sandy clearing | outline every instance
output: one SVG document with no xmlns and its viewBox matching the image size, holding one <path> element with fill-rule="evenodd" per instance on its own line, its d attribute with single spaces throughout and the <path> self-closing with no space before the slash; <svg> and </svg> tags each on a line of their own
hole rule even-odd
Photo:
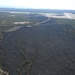
<svg viewBox="0 0 75 75">
<path fill-rule="evenodd" d="M 30 12 L 16 12 L 12 11 L 8 13 L 10 13 L 21 14 L 30 14 Z"/>
<path fill-rule="evenodd" d="M 40 13 L 41 15 L 51 18 L 66 18 L 66 16 L 62 15 L 64 16 L 56 16 L 60 14 L 55 13 Z"/>
<path fill-rule="evenodd" d="M 64 13 L 64 14 L 68 19 L 72 19 L 72 15 L 71 17 L 70 13 Z"/>
<path fill-rule="evenodd" d="M 8 17 L 15 17 L 15 15 L 8 15 Z"/>
<path fill-rule="evenodd" d="M 28 22 L 23 21 L 25 22 L 12 22 L 17 25 L 18 24 L 29 24 L 31 22 L 26 21 Z"/>
<path fill-rule="evenodd" d="M 65 16 L 70 19 L 75 19 L 75 14 L 69 13 L 64 13 Z"/>
<path fill-rule="evenodd" d="M 38 13 L 41 14 L 43 16 L 45 16 L 51 18 L 62 18 L 71 19 L 75 19 L 75 14 L 69 13 L 65 13 L 61 16 L 57 16 L 61 14 L 55 13 Z"/>
<path fill-rule="evenodd" d="M 26 26 L 29 27 L 33 27 L 30 25 Z"/>
</svg>

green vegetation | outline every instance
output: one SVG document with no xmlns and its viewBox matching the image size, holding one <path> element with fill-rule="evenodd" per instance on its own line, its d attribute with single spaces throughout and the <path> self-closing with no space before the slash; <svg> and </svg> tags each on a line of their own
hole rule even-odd
<svg viewBox="0 0 75 75">
<path fill-rule="evenodd" d="M 56 21 L 56 23 L 60 24 L 58 25 L 63 25 L 63 27 L 64 31 L 70 34 L 71 34 L 72 37 L 75 37 L 75 20 L 71 19 L 55 19 Z M 67 25 L 68 27 L 66 27 Z M 71 27 L 69 27 L 69 26 L 70 26 Z"/>
<path fill-rule="evenodd" d="M 42 20 L 40 19 L 39 21 L 39 18 L 43 17 L 41 16 L 36 17 L 37 14 L 28 14 L 18 13 L 14 13 L 4 12 L 0 12 L 0 43 L 3 37 L 2 32 L 6 31 L 7 30 L 12 29 L 14 27 L 21 26 L 34 25 L 40 21 L 41 20 L 41 21 L 44 20 L 43 18 Z M 14 24 L 14 22 L 28 22 L 30 23 L 20 24 Z"/>
<path fill-rule="evenodd" d="M 31 25 L 35 25 L 35 24 L 43 21 L 47 19 L 48 18 L 37 14 L 29 14 L 15 13 L 10 13 L 4 12 L 0 12 L 0 45 L 3 39 L 3 32 L 5 32 L 5 31 L 13 28 L 19 26 L 24 26 Z M 25 74 L 27 75 L 29 72 L 31 68 L 31 66 L 33 62 L 25 59 L 24 57 L 24 59 L 17 70 L 18 74 L 20 75 L 21 74 L 23 69 L 21 68 L 24 68 L 26 65 Z M 4 62 L 2 61 L 6 56 L 1 55 L 2 53 L 3 55 L 3 49 L 0 48 L 0 67 L 1 69 L 3 67 L 2 63 Z M 17 48 L 20 48 L 18 49 L 22 55 L 24 55 L 25 58 L 25 51 L 24 53 L 25 49 L 20 49 L 22 46 Z M 14 22 L 28 22 L 30 23 L 20 24 L 14 24 Z M 0 73 L 0 75 L 3 75 L 3 70 L 1 70 Z M 21 44 L 22 38 L 19 44 L 19 47 Z M 8 49 L 7 48 L 5 53 L 7 54 Z M 8 35 L 9 36 L 11 33 Z M 18 40 L 17 42 L 19 42 Z M 24 41 L 24 40 L 23 39 L 23 41 Z M 2 73 L 1 74 L 1 72 L 2 72 Z"/>
<path fill-rule="evenodd" d="M 69 25 L 73 26 L 74 29 L 75 27 L 75 20 L 71 19 L 62 19 L 64 18 L 60 19 L 59 18 L 54 20 L 56 20 L 56 23 L 61 24 Z"/>
<path fill-rule="evenodd" d="M 14 27 L 21 26 L 34 25 L 39 22 L 42 21 L 43 21 L 48 18 L 43 16 L 42 16 L 38 14 L 31 14 L 33 13 L 29 14 L 17 13 L 1 12 L 0 13 L 0 32 L 4 32 L 6 30 L 10 29 Z M 20 24 L 14 24 L 14 22 L 28 22 L 30 23 Z"/>
<path fill-rule="evenodd" d="M 21 25 L 22 24 L 16 24 L 16 25 L 12 22 L 24 22 L 22 21 L 28 22 L 26 21 L 30 22 L 31 25 L 32 24 L 30 19 L 24 14 L 16 14 L 4 13 L 0 13 L 0 31 L 3 31 L 11 28 L 17 26 L 22 26 L 22 25 L 24 26 L 29 24 L 23 24 Z"/>
<path fill-rule="evenodd" d="M 61 75 L 63 72 L 63 75 L 69 74 L 70 73 L 66 73 L 71 71 L 75 72 L 75 70 L 73 64 L 75 62 L 73 58 L 74 57 L 75 53 L 75 38 L 74 40 L 75 34 L 75 20 L 67 19 L 58 19 L 52 18 L 48 19 L 47 17 L 39 15 L 40 14 L 32 14 L 14 13 L 6 13 L 8 12 L 1 13 L 0 11 L 0 75 L 4 75 L 3 72 L 6 75 L 8 75 L 7 71 L 8 73 L 9 71 L 10 75 L 36 75 L 36 72 L 39 75 L 50 75 L 52 72 L 52 75 L 56 74 L 57 75 Z M 23 26 L 22 28 L 17 31 L 14 32 L 4 33 L 4 39 L 2 33 L 17 26 Z M 29 24 L 14 24 L 14 22 L 29 22 Z M 31 25 L 33 26 L 34 27 L 28 28 L 27 25 Z M 36 25 L 37 26 L 35 26 L 32 25 Z M 33 72 L 32 73 L 32 74 L 29 73 Z M 70 56 L 69 54 L 70 52 Z M 67 65 L 71 65 L 69 66 Z M 65 67 L 67 66 L 69 67 Z M 44 21 L 46 22 L 43 22 Z M 41 23 L 42 22 L 44 23 Z M 74 52 L 74 55 L 73 54 Z M 66 70 L 67 69 L 69 70 Z"/>
</svg>

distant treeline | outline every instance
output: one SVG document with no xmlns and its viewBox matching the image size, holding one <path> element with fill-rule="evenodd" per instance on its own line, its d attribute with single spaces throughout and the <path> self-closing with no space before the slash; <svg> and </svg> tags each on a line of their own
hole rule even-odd
<svg viewBox="0 0 75 75">
<path fill-rule="evenodd" d="M 75 10 L 64 10 L 52 9 L 29 9 L 19 8 L 21 9 L 17 8 L 0 8 L 0 11 L 10 11 L 23 12 L 28 12 L 41 13 L 64 13 L 65 12 L 70 13 L 74 13 L 75 15 Z"/>
</svg>

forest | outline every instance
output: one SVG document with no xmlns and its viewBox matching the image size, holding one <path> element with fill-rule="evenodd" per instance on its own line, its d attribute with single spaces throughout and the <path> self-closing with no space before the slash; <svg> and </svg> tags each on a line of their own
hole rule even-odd
<svg viewBox="0 0 75 75">
<path fill-rule="evenodd" d="M 32 10 L 34 13 L 31 12 L 26 10 L 27 12 L 23 13 L 16 13 L 4 12 L 0 12 L 0 75 L 75 75 L 75 19 L 71 19 L 57 18 L 50 18 L 40 14 L 38 12 L 36 13 Z M 6 9 L 4 9 L 4 11 L 8 10 Z M 24 11 L 26 11 L 25 10 L 21 9 Z M 2 11 L 3 9 L 0 9 Z M 9 10 L 11 11 L 12 10 L 8 9 Z M 19 11 L 18 9 L 17 12 Z M 65 12 L 64 9 L 63 11 Z M 29 12 L 31 13 L 26 13 Z M 50 11 L 49 13 L 51 13 Z M 16 25 L 15 23 L 16 21 Z M 57 14 L 57 11 L 56 12 Z M 74 11 L 73 12 L 74 14 Z"/>
</svg>

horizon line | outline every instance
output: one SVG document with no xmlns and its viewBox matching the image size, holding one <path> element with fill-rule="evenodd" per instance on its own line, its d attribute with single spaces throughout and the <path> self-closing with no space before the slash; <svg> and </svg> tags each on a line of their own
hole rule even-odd
<svg viewBox="0 0 75 75">
<path fill-rule="evenodd" d="M 3 6 L 0 6 L 0 8 L 8 8 L 19 9 L 34 9 L 39 10 L 37 9 L 44 10 L 75 10 L 75 9 L 60 9 L 54 8 L 56 9 L 52 8 L 29 8 L 17 7 L 13 7 L 5 6 L 7 7 Z"/>
</svg>

